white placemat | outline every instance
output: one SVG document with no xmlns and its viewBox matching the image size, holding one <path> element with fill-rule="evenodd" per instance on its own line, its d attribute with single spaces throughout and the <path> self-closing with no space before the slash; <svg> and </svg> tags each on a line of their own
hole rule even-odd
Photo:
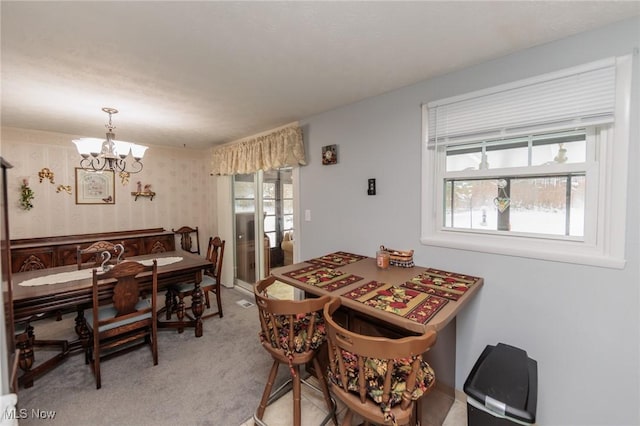
<svg viewBox="0 0 640 426">
<path fill-rule="evenodd" d="M 20 286 L 35 286 L 61 283 L 84 279 L 92 277 L 92 269 L 83 269 L 81 270 L 77 270 L 66 272 L 53 274 L 45 276 L 30 279 L 19 283 Z M 183 257 L 167 257 L 165 258 L 160 258 L 156 259 L 159 267 L 182 261 Z M 153 262 L 152 258 L 147 260 L 143 260 L 139 262 L 146 266 L 151 266 Z"/>
</svg>

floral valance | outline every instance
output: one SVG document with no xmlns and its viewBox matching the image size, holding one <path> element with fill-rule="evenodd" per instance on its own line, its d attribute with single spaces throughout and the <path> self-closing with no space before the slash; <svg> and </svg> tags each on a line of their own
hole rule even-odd
<svg viewBox="0 0 640 426">
<path fill-rule="evenodd" d="M 306 164 L 301 127 L 294 125 L 273 131 L 273 132 L 214 148 L 212 155 L 212 175 L 222 175 L 245 174 L 253 173 L 259 170 L 268 170 L 288 166 L 297 166 Z"/>
</svg>

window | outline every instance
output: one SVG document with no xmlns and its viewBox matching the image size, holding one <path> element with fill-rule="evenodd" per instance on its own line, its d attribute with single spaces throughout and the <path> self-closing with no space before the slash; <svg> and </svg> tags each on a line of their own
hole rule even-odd
<svg viewBox="0 0 640 426">
<path fill-rule="evenodd" d="M 532 234 L 551 238 L 584 239 L 585 191 L 587 168 L 587 150 L 591 159 L 596 144 L 593 140 L 587 143 L 586 129 L 576 131 L 523 137 L 513 139 L 486 141 L 465 146 L 443 147 L 445 157 L 443 223 L 444 229 L 457 229 Z M 494 175 L 487 177 L 486 170 Z"/>
<path fill-rule="evenodd" d="M 292 231 L 293 227 L 293 197 L 292 168 L 288 167 L 264 172 L 263 193 L 263 205 L 265 212 L 264 232 L 269 236 L 271 248 L 279 248 L 282 241 L 283 236 L 286 231 Z"/>
<path fill-rule="evenodd" d="M 624 266 L 624 238 L 627 156 L 629 133 L 628 101 L 630 88 L 630 56 L 602 61 L 465 95 L 433 102 L 423 106 L 424 141 L 423 145 L 422 238 L 424 244 L 552 260 L 620 268 Z"/>
</svg>

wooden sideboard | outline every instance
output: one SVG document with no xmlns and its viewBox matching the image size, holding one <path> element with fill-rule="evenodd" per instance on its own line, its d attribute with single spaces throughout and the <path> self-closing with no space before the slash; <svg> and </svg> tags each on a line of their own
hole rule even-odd
<svg viewBox="0 0 640 426">
<path fill-rule="evenodd" d="M 94 242 L 103 240 L 114 243 L 123 243 L 125 250 L 125 257 L 172 251 L 175 251 L 175 237 L 173 232 L 166 231 L 162 228 L 153 228 L 149 229 L 73 235 L 38 238 L 20 239 L 11 240 L 10 244 L 11 250 L 11 263 L 13 272 L 23 272 L 60 266 L 76 264 L 77 247 L 85 248 Z"/>
</svg>

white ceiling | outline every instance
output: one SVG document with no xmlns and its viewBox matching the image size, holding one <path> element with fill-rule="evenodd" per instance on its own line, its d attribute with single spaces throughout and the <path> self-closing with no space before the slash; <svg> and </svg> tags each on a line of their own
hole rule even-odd
<svg viewBox="0 0 640 426">
<path fill-rule="evenodd" d="M 345 2 L 154 2 L 11 2 L 1 1 L 2 125 L 66 133 L 83 136 L 103 136 L 107 115 L 100 110 L 104 105 L 121 110 L 114 118 L 116 138 L 146 144 L 183 146 L 200 148 L 256 134 L 314 114 L 514 52 L 634 16 L 640 15 L 640 1 L 543 1 Z"/>
</svg>

